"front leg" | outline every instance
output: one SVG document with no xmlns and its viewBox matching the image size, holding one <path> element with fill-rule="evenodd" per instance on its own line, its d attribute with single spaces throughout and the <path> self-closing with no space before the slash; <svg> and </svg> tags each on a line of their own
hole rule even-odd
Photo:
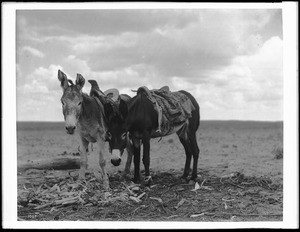
<svg viewBox="0 0 300 232">
<path fill-rule="evenodd" d="M 145 177 L 144 181 L 146 185 L 150 185 L 151 181 L 150 170 L 149 171 L 150 163 L 150 134 L 147 132 L 145 132 L 143 138 L 143 162 L 145 170 Z"/>
<path fill-rule="evenodd" d="M 136 183 L 140 181 L 140 140 L 138 139 L 133 139 L 133 146 L 134 162 L 134 180 L 132 180 Z"/>
<path fill-rule="evenodd" d="M 126 160 L 125 168 L 123 174 L 124 177 L 130 173 L 131 163 L 132 163 L 133 151 L 133 145 L 129 142 L 128 142 L 126 147 L 127 155 L 127 162 Z"/>
<path fill-rule="evenodd" d="M 104 189 L 108 190 L 109 188 L 109 181 L 108 176 L 106 170 L 105 149 L 104 151 L 105 145 L 105 141 L 100 138 L 99 139 L 97 142 L 99 149 L 99 162 L 101 174 L 102 174 L 103 182 Z M 95 175 L 98 180 L 101 179 L 101 178 L 95 170 Z"/>
<path fill-rule="evenodd" d="M 80 137 L 80 162 L 79 179 L 81 180 L 85 180 L 85 175 L 87 167 L 87 163 L 88 147 L 89 143 L 84 137 Z"/>
</svg>

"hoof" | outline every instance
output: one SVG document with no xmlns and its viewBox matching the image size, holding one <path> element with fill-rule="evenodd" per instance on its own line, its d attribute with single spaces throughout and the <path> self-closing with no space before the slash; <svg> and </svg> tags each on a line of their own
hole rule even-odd
<svg viewBox="0 0 300 232">
<path fill-rule="evenodd" d="M 104 180 L 103 183 L 103 188 L 108 191 L 110 190 L 109 181 L 108 180 Z"/>
<path fill-rule="evenodd" d="M 123 180 L 130 179 L 130 173 L 125 171 L 123 171 L 121 175 L 121 179 Z"/>
<path fill-rule="evenodd" d="M 194 176 L 192 176 L 190 180 L 194 181 L 195 182 L 199 181 L 198 180 L 198 176 L 196 175 Z"/>
<path fill-rule="evenodd" d="M 152 182 L 152 177 L 150 176 L 148 176 L 144 178 L 143 185 L 148 186 L 150 186 Z"/>
<path fill-rule="evenodd" d="M 193 185 L 197 182 L 194 180 L 190 179 L 188 182 L 189 185 Z"/>
<path fill-rule="evenodd" d="M 94 171 L 94 175 L 98 182 L 99 180 L 99 182 L 102 181 L 103 177 L 102 174 L 96 171 Z"/>
<path fill-rule="evenodd" d="M 190 180 L 186 177 L 188 176 L 181 176 L 180 179 L 182 183 L 188 183 L 189 181 Z"/>
<path fill-rule="evenodd" d="M 85 181 L 86 180 L 85 175 L 85 173 L 83 172 L 79 172 L 78 179 L 78 180 L 83 181 Z"/>
<path fill-rule="evenodd" d="M 133 178 L 132 181 L 137 184 L 140 183 L 140 178 Z"/>
</svg>

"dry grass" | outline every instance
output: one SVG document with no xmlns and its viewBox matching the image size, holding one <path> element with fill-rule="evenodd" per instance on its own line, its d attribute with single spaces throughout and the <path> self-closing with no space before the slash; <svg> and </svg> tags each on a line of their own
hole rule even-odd
<svg viewBox="0 0 300 232">
<path fill-rule="evenodd" d="M 247 177 L 240 173 L 234 173 L 222 177 L 212 176 L 202 172 L 198 182 L 188 183 L 182 182 L 179 171 L 170 170 L 169 172 L 157 172 L 152 176 L 153 184 L 149 187 L 126 180 L 121 180 L 118 172 L 110 176 L 111 190 L 105 191 L 100 183 L 96 181 L 92 174 L 88 174 L 86 182 L 79 182 L 74 174 L 66 172 L 64 176 L 60 174 L 55 175 L 55 171 L 31 171 L 26 177 L 26 181 L 19 181 L 18 198 L 18 214 L 19 220 L 85 220 L 143 221 L 210 221 L 231 220 L 240 221 L 256 219 L 263 220 L 282 220 L 282 185 L 275 184 L 266 177 Z M 278 207 L 278 213 L 269 213 L 261 209 L 261 205 Z"/>
</svg>

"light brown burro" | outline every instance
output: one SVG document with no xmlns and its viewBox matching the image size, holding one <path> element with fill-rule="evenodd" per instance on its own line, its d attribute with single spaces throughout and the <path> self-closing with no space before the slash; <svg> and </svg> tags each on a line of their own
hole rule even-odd
<svg viewBox="0 0 300 232">
<path fill-rule="evenodd" d="M 106 170 L 105 152 L 104 149 L 107 126 L 105 119 L 103 104 L 95 97 L 86 94 L 81 91 L 85 83 L 85 80 L 81 74 L 77 74 L 75 84 L 70 80 L 67 77 L 61 70 L 58 70 L 58 78 L 61 83 L 61 86 L 63 90 L 63 94 L 61 98 L 63 113 L 65 121 L 65 126 L 67 134 L 74 134 L 75 129 L 78 129 L 80 137 L 80 165 L 79 178 L 84 180 L 87 167 L 87 156 L 89 151 L 88 147 L 89 143 L 97 143 L 99 150 L 99 162 L 100 168 L 94 169 L 94 173 L 97 179 L 99 180 L 103 179 L 103 185 L 107 190 L 109 187 L 109 181 Z"/>
</svg>

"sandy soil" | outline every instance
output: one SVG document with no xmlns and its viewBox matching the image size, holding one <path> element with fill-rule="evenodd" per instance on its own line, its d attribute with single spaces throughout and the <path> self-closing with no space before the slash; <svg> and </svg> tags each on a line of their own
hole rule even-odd
<svg viewBox="0 0 300 232">
<path fill-rule="evenodd" d="M 271 220 L 282 220 L 282 201 L 283 161 L 282 157 L 278 156 L 278 152 L 283 148 L 283 122 L 277 122 L 271 123 L 263 122 L 217 121 L 202 121 L 197 136 L 200 152 L 200 156 L 198 164 L 199 183 L 205 180 L 227 177 L 234 173 L 238 173 L 247 178 L 243 179 L 239 180 L 241 185 L 248 178 L 252 178 L 251 180 L 262 180 L 258 178 L 266 178 L 270 180 L 272 184 L 276 184 L 276 188 L 261 189 L 260 192 L 266 195 L 271 199 L 277 199 L 276 205 L 274 202 L 260 202 L 255 205 L 255 215 L 249 215 L 239 219 L 243 221 L 262 220 L 270 220 L 270 218 L 259 215 L 274 215 Z M 62 123 L 18 123 L 17 138 L 18 168 L 30 163 L 45 160 L 50 160 L 56 157 L 75 157 L 78 153 L 78 135 L 71 136 L 66 134 Z M 184 150 L 176 134 L 159 139 L 153 139 L 151 142 L 151 160 L 150 165 L 151 171 L 156 178 L 154 178 L 154 184 L 168 185 L 167 181 L 176 182 L 182 172 L 185 160 Z M 36 180 L 26 172 L 22 171 L 18 171 L 18 189 L 22 189 L 24 184 L 29 181 L 32 183 Z M 123 170 L 126 158 L 125 153 L 120 167 L 114 167 L 109 161 L 109 155 L 107 155 L 107 169 L 112 179 L 117 172 Z M 206 217 L 184 217 L 184 220 L 198 220 L 217 221 L 228 220 L 228 217 L 216 217 L 212 218 Z M 93 167 L 98 164 L 97 148 L 93 146 L 93 152 L 89 156 L 89 167 Z M 21 207 L 19 217 L 28 220 L 51 220 L 51 217 L 45 216 L 38 219 L 31 219 L 26 217 L 26 213 L 33 212 Z M 160 173 L 174 173 L 174 178 L 165 179 L 166 183 L 161 183 L 162 177 Z M 180 220 L 171 214 L 162 220 Z M 127 218 L 127 220 L 140 220 L 137 212 L 136 217 Z M 255 191 L 258 186 L 252 186 L 251 191 Z M 252 201 L 243 194 L 245 201 Z M 96 220 L 98 219 L 84 218 L 80 220 Z M 101 219 L 104 220 L 114 220 L 107 218 Z M 197 201 L 200 199 L 194 198 L 193 201 Z M 233 220 L 239 220 L 235 216 Z M 65 220 L 62 217 L 58 220 Z M 143 166 L 141 163 L 141 168 L 143 171 Z M 40 172 L 35 172 L 35 176 Z M 43 175 L 42 172 L 37 176 Z M 211 215 L 210 211 L 207 215 Z M 68 220 L 76 220 L 73 218 Z"/>
</svg>

